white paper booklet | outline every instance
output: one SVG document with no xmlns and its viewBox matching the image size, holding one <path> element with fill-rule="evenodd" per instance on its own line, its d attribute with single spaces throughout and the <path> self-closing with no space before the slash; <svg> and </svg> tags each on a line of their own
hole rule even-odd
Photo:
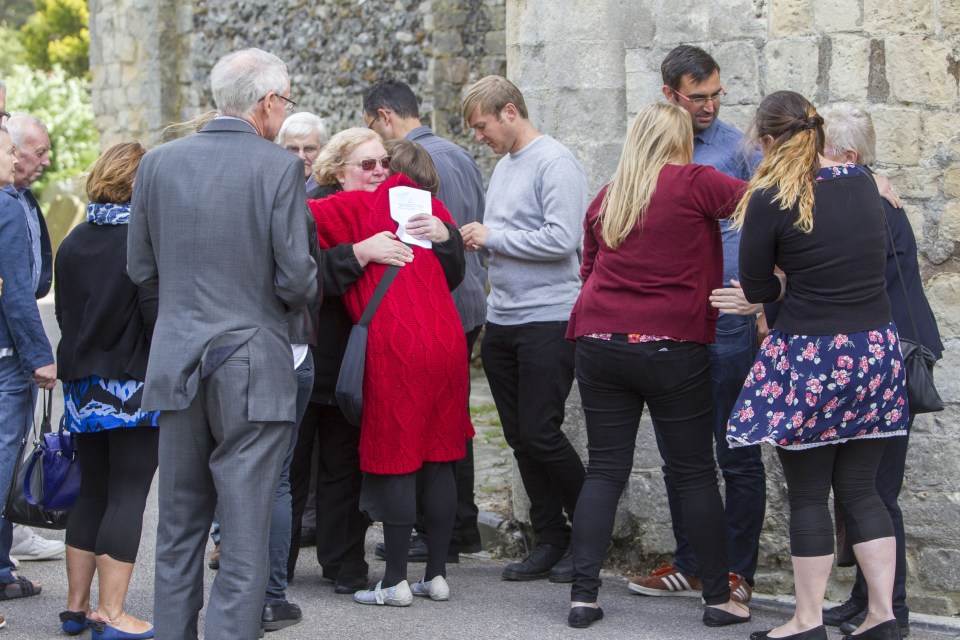
<svg viewBox="0 0 960 640">
<path fill-rule="evenodd" d="M 396 234 L 402 242 L 432 249 L 432 242 L 428 240 L 415 238 L 407 233 L 405 227 L 410 217 L 424 213 L 432 216 L 432 205 L 430 192 L 405 186 L 400 186 L 389 189 L 389 200 L 391 217 L 400 224 Z"/>
</svg>

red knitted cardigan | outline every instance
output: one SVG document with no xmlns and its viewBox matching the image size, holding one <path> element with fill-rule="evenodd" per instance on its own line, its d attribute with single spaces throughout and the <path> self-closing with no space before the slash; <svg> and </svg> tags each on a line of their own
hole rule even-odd
<svg viewBox="0 0 960 640">
<path fill-rule="evenodd" d="M 414 260 L 401 268 L 370 323 L 365 365 L 364 398 L 359 454 L 362 471 L 379 474 L 405 474 L 418 470 L 424 462 L 446 462 L 464 458 L 466 440 L 474 435 L 466 401 L 469 382 L 464 333 L 441 266 L 432 250 L 413 246 Z M 328 248 L 347 242 L 358 242 L 385 230 L 396 232 L 398 225 L 390 216 L 388 190 L 395 186 L 418 187 L 408 177 L 398 174 L 390 177 L 373 193 L 359 191 L 340 192 L 323 199 L 307 201 L 317 225 L 320 247 Z M 387 266 L 373 263 L 366 266 L 364 275 L 341 297 L 353 321 L 358 321 Z M 433 214 L 445 222 L 454 222 L 440 201 L 433 199 Z"/>
</svg>

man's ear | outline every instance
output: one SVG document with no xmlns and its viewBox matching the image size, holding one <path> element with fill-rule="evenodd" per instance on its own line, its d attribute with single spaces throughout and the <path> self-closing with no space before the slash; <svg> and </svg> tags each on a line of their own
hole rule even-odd
<svg viewBox="0 0 960 640">
<path fill-rule="evenodd" d="M 666 85 L 661 88 L 662 93 L 668 102 L 672 103 L 676 103 L 676 98 L 674 92 L 672 88 Z"/>
<path fill-rule="evenodd" d="M 379 120 L 385 124 L 389 124 L 392 125 L 392 119 L 394 114 L 391 110 L 383 108 L 379 108 L 377 111 L 377 115 L 379 116 Z"/>
<path fill-rule="evenodd" d="M 519 115 L 518 111 L 516 107 L 513 103 L 507 103 L 500 112 L 499 117 L 501 119 L 507 119 L 511 123 L 517 119 Z"/>
</svg>

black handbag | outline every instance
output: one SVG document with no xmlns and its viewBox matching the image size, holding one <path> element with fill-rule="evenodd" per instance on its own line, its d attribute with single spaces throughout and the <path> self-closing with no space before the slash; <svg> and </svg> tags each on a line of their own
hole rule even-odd
<svg viewBox="0 0 960 640">
<path fill-rule="evenodd" d="M 905 368 L 906 382 L 909 410 L 911 415 L 942 411 L 945 407 L 934 382 L 933 371 L 936 358 L 930 350 L 919 342 L 919 334 L 909 302 L 907 310 L 916 340 L 900 338 L 900 346 Z M 899 262 L 894 253 L 897 270 L 905 301 L 909 300 Z M 894 242 L 891 229 L 886 225 L 892 248 Z"/>
<path fill-rule="evenodd" d="M 335 397 L 340 408 L 348 422 L 355 426 L 360 426 L 363 406 L 363 383 L 368 332 L 368 325 L 400 268 L 392 264 L 385 271 L 375 291 L 357 324 L 352 327 L 335 388 Z"/>
<path fill-rule="evenodd" d="M 69 510 L 48 510 L 39 505 L 31 505 L 26 498 L 24 487 L 28 482 L 29 465 L 26 459 L 28 438 L 24 435 L 15 463 L 13 477 L 7 493 L 2 516 L 11 522 L 37 528 L 61 530 L 66 528 Z M 43 415 L 38 432 L 35 419 L 33 427 L 34 446 L 39 447 L 42 434 L 51 432 L 51 422 L 50 413 L 52 405 L 52 391 L 46 390 L 43 396 Z"/>
</svg>

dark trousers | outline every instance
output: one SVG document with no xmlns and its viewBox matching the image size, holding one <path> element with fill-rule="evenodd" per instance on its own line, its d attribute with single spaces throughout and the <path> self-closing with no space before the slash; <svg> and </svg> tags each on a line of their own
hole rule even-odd
<svg viewBox="0 0 960 640">
<path fill-rule="evenodd" d="M 687 532 L 702 571 L 703 597 L 707 605 L 723 604 L 729 597 L 726 533 L 713 453 L 712 398 L 707 347 L 701 344 L 666 341 L 630 344 L 616 336 L 612 342 L 581 337 L 576 346 L 576 372 L 587 428 L 589 459 L 587 473 L 576 509 L 573 532 L 574 581 L 571 600 L 595 603 L 601 582 L 599 573 L 613 529 L 618 501 L 628 481 L 633 464 L 636 436 L 644 406 L 648 405 L 657 433 L 663 444 L 665 463 L 676 480 L 684 521 L 699 523 Z"/>
<path fill-rule="evenodd" d="M 456 508 L 456 519 L 450 543 L 452 550 L 458 550 L 461 545 L 468 546 L 479 545 L 481 541 L 478 526 L 478 508 L 475 502 L 475 482 L 473 440 L 466 441 L 466 454 L 464 458 L 455 462 L 453 467 L 456 486 L 457 503 Z M 467 365 L 469 369 L 472 352 L 482 328 L 477 327 L 465 334 L 467 345 Z M 426 528 L 422 501 L 418 500 L 416 529 L 419 534 L 426 535 Z M 469 387 L 468 389 L 468 411 L 469 409 Z"/>
<path fill-rule="evenodd" d="M 487 323 L 481 351 L 484 368 L 503 428 L 505 438 L 513 450 L 523 484 L 531 503 L 530 518 L 540 542 L 565 547 L 569 544 L 569 528 L 564 512 L 572 519 L 584 476 L 584 465 L 561 428 L 564 418 L 565 402 L 572 386 L 574 345 L 565 339 L 566 321 L 558 322 L 538 322 L 507 326 Z"/>
<path fill-rule="evenodd" d="M 906 623 L 909 619 L 909 609 L 906 602 L 906 566 L 905 539 L 903 517 L 898 501 L 903 482 L 909 437 L 894 437 L 886 439 L 886 446 L 878 467 L 876 479 L 876 489 L 890 516 L 896 542 L 896 564 L 893 594 L 893 609 L 897 620 Z M 867 586 L 862 570 L 858 566 L 856 580 L 851 593 L 851 599 L 863 606 L 868 605 Z M 912 429 L 914 416 L 910 416 L 908 431 Z"/>
<path fill-rule="evenodd" d="M 158 463 L 159 429 L 154 427 L 119 428 L 90 433 L 80 433 L 76 435 L 81 478 L 81 488 L 74 507 L 70 510 L 65 542 L 72 547 L 99 555 L 107 555 L 116 560 L 131 564 L 136 561 L 142 530 L 144 508 Z"/>
<path fill-rule="evenodd" d="M 851 545 L 894 535 L 889 514 L 876 489 L 876 474 L 888 438 L 855 440 L 801 450 L 777 449 L 787 485 L 790 508 L 790 527 L 791 555 L 799 557 L 814 557 L 830 555 L 834 553 L 834 527 L 830 517 L 828 501 L 832 486 L 838 511 L 844 520 L 847 537 Z"/>
<path fill-rule="evenodd" d="M 334 580 L 340 579 L 344 581 L 365 577 L 369 569 L 364 557 L 364 541 L 369 524 L 366 517 L 358 510 L 362 479 L 359 458 L 360 429 L 350 424 L 337 406 L 310 402 L 300 425 L 291 468 L 291 488 L 293 503 L 293 528 L 288 565 L 288 575 L 293 575 L 299 553 L 302 515 L 306 505 L 315 441 L 319 443 L 316 498 L 316 553 L 325 577 Z"/>
<path fill-rule="evenodd" d="M 759 543 L 766 507 L 765 474 L 761 447 L 730 447 L 726 440 L 727 421 L 754 360 L 757 350 L 756 319 L 752 316 L 724 314 L 717 320 L 716 343 L 708 345 L 713 398 L 715 408 L 713 421 L 716 459 L 724 478 L 725 494 L 725 515 L 730 571 L 738 574 L 753 586 L 758 559 Z M 663 471 L 676 546 L 674 565 L 684 573 L 699 576 L 700 568 L 688 538 L 676 485 L 668 466 L 664 465 Z M 666 456 L 657 430 L 657 443 L 662 457 Z"/>
</svg>

